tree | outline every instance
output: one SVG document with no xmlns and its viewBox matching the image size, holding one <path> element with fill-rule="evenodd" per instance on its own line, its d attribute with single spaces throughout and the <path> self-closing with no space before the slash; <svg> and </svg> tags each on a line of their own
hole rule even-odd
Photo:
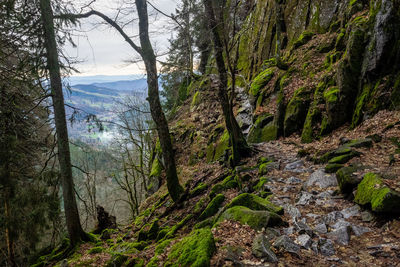
<svg viewBox="0 0 400 267">
<path fill-rule="evenodd" d="M 69 142 L 65 111 L 59 60 L 53 18 L 53 13 L 50 0 L 40 0 L 40 8 L 45 41 L 47 64 L 47 68 L 50 78 L 50 83 L 52 98 L 52 103 L 54 110 L 54 117 L 57 134 L 58 157 L 59 161 L 63 193 L 64 207 L 68 232 L 71 246 L 74 245 L 81 240 L 86 240 L 88 236 L 86 234 L 83 230 L 80 221 L 75 195 L 69 146 Z"/>
<path fill-rule="evenodd" d="M 233 113 L 233 104 L 229 97 L 227 92 L 228 82 L 228 78 L 224 55 L 224 44 L 222 39 L 222 35 L 224 30 L 224 24 L 222 11 L 225 4 L 224 0 L 223 6 L 219 7 L 219 15 L 217 18 L 213 5 L 213 1 L 209 0 L 203 0 L 204 7 L 209 21 L 209 29 L 212 33 L 212 36 L 214 48 L 214 54 L 219 76 L 218 96 L 222 109 L 226 125 L 230 138 L 230 142 L 232 146 L 232 155 L 233 157 L 232 164 L 235 165 L 239 162 L 240 158 L 248 154 L 250 149 L 235 117 Z M 232 97 L 234 93 L 232 90 Z"/>
<path fill-rule="evenodd" d="M 61 17 L 72 19 L 86 18 L 93 15 L 98 16 L 118 31 L 127 43 L 140 55 L 144 62 L 147 74 L 148 94 L 148 100 L 152 117 L 155 123 L 161 146 L 164 161 L 168 191 L 171 197 L 174 202 L 179 202 L 183 193 L 183 189 L 179 182 L 176 167 L 174 151 L 167 121 L 161 105 L 159 94 L 158 75 L 156 58 L 149 36 L 149 26 L 146 0 L 136 0 L 135 3 L 139 19 L 139 28 L 140 46 L 136 45 L 132 40 L 116 22 L 101 12 L 94 10 L 81 14 L 65 14 Z"/>
</svg>

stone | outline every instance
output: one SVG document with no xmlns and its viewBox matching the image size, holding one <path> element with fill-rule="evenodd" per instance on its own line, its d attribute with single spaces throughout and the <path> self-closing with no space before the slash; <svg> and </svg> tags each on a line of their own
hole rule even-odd
<svg viewBox="0 0 400 267">
<path fill-rule="evenodd" d="M 311 201 L 312 199 L 313 201 L 313 195 L 307 192 L 303 191 L 300 196 L 298 201 L 297 201 L 296 205 L 308 205 Z"/>
<path fill-rule="evenodd" d="M 351 226 L 352 232 L 355 234 L 353 235 L 359 236 L 363 235 L 363 234 L 371 231 L 371 229 L 367 227 L 360 226 L 354 225 Z"/>
<path fill-rule="evenodd" d="M 341 212 L 337 211 L 332 211 L 334 212 L 331 212 L 321 218 L 324 223 L 328 225 L 332 225 L 338 221 L 338 220 L 343 218 L 343 214 Z"/>
<path fill-rule="evenodd" d="M 307 234 L 303 234 L 299 236 L 298 236 L 296 240 L 296 243 L 300 245 L 302 247 L 306 249 L 309 249 L 311 247 L 312 241 L 311 237 Z"/>
<path fill-rule="evenodd" d="M 327 227 L 325 223 L 321 223 L 319 224 L 314 227 L 314 231 L 315 231 L 321 234 L 326 234 L 328 231 Z"/>
<path fill-rule="evenodd" d="M 336 230 L 342 228 L 342 227 L 346 227 L 351 226 L 351 223 L 346 221 L 342 219 L 340 219 L 340 220 L 336 222 L 336 223 L 331 226 L 332 228 L 332 229 Z"/>
<path fill-rule="evenodd" d="M 285 228 L 283 230 L 284 234 L 287 235 L 292 235 L 295 231 L 295 229 L 292 225 L 291 227 Z"/>
<path fill-rule="evenodd" d="M 352 231 L 350 226 L 343 226 L 329 233 L 328 234 L 329 237 L 337 243 L 341 245 L 348 245 L 351 235 L 351 231 Z"/>
<path fill-rule="evenodd" d="M 296 221 L 295 218 L 293 223 L 295 228 L 299 234 L 303 234 L 306 233 L 311 236 L 313 235 L 313 231 L 310 227 L 310 226 L 305 223 L 305 220 Z"/>
<path fill-rule="evenodd" d="M 321 188 L 326 188 L 334 186 L 337 186 L 337 182 L 336 177 L 335 175 L 325 173 L 324 170 L 320 169 L 312 173 L 309 178 L 304 185 L 305 185 L 306 188 L 313 186 L 317 186 Z"/>
<path fill-rule="evenodd" d="M 285 213 L 289 215 L 290 217 L 295 218 L 301 217 L 301 213 L 299 209 L 294 206 L 290 204 L 287 204 L 283 205 L 283 206 Z"/>
<path fill-rule="evenodd" d="M 369 211 L 363 211 L 361 214 L 362 221 L 365 222 L 370 222 L 374 220 L 375 218 L 375 216 Z"/>
<path fill-rule="evenodd" d="M 329 257 L 335 254 L 335 249 L 332 240 L 323 238 L 321 238 L 318 243 L 320 252 L 323 256 L 327 256 Z"/>
<path fill-rule="evenodd" d="M 304 166 L 304 161 L 302 160 L 297 160 L 297 161 L 287 164 L 284 169 L 286 171 L 299 172 L 303 172 L 299 169 L 302 169 Z"/>
<path fill-rule="evenodd" d="M 267 239 L 269 241 L 275 238 L 280 236 L 281 234 L 280 235 L 280 231 L 279 229 L 271 228 L 267 228 L 266 230 L 265 228 L 264 235 Z"/>
<path fill-rule="evenodd" d="M 288 236 L 284 235 L 276 239 L 276 240 L 273 244 L 274 247 L 279 249 L 283 249 L 288 252 L 290 253 L 297 254 L 300 252 L 300 246 L 293 242 Z"/>
<path fill-rule="evenodd" d="M 261 258 L 268 262 L 278 262 L 278 259 L 274 252 L 270 249 L 270 244 L 269 242 L 263 234 L 258 234 L 255 238 L 252 245 L 252 254 L 258 258 Z"/>
<path fill-rule="evenodd" d="M 319 246 L 317 241 L 314 241 L 311 246 L 311 250 L 316 254 L 318 254 L 319 250 L 318 252 L 318 248 Z"/>
<path fill-rule="evenodd" d="M 355 205 L 353 206 L 342 210 L 341 212 L 344 218 L 347 219 L 354 216 L 360 216 L 360 209 L 361 209 L 359 205 Z"/>
<path fill-rule="evenodd" d="M 302 180 L 296 177 L 293 176 L 291 177 L 286 180 L 286 184 L 298 184 L 302 183 Z"/>
<path fill-rule="evenodd" d="M 243 193 L 233 199 L 226 207 L 227 209 L 236 206 L 243 206 L 248 208 L 252 210 L 264 210 L 279 214 L 283 214 L 284 211 L 282 207 L 278 206 L 267 200 L 253 194 L 245 193 Z"/>
<path fill-rule="evenodd" d="M 330 190 L 328 190 L 320 193 L 316 196 L 317 198 L 326 199 L 331 198 L 331 197 L 334 192 L 335 191 Z"/>
</svg>

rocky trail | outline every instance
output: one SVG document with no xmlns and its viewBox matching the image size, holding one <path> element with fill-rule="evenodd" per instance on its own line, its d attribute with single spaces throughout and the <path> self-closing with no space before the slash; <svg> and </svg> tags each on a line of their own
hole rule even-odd
<svg viewBox="0 0 400 267">
<path fill-rule="evenodd" d="M 267 163 L 267 169 L 262 170 L 262 163 L 259 169 L 243 171 L 242 175 L 267 177 L 267 181 L 260 190 L 272 194 L 269 201 L 284 208 L 284 226 L 264 229 L 260 233 L 253 232 L 251 228 L 247 229 L 253 237 L 251 244 L 251 257 L 249 251 L 228 251 L 225 257 L 225 264 L 237 266 L 379 266 L 400 266 L 400 222 L 388 220 L 387 216 L 378 215 L 352 201 L 350 196 L 342 194 L 339 189 L 336 174 L 325 173 L 325 164 L 315 164 L 305 159 L 300 159 L 293 145 L 286 145 L 278 141 L 258 144 L 256 148 L 264 158 L 273 159 L 272 163 Z M 244 187 L 241 191 L 257 194 L 253 188 Z M 216 260 L 214 255 L 214 264 L 222 264 Z M 236 171 L 241 172 L 240 166 Z"/>
</svg>

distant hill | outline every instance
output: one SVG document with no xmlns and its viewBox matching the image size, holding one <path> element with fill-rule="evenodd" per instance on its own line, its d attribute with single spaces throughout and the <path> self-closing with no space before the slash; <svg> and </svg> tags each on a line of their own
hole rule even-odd
<svg viewBox="0 0 400 267">
<path fill-rule="evenodd" d="M 64 88 L 65 103 L 68 105 L 67 110 L 67 117 L 70 117 L 73 113 L 76 119 L 73 125 L 69 127 L 70 136 L 73 138 L 87 139 L 89 135 L 87 129 L 88 125 L 85 120 L 81 120 L 89 114 L 95 115 L 102 120 L 112 121 L 116 119 L 116 106 L 128 96 L 133 96 L 145 101 L 147 94 L 147 82 L 145 78 L 135 80 L 121 81 L 95 82 L 88 84 L 83 83 L 73 85 L 68 88 Z M 78 113 L 74 113 L 74 109 L 78 111 Z"/>
</svg>

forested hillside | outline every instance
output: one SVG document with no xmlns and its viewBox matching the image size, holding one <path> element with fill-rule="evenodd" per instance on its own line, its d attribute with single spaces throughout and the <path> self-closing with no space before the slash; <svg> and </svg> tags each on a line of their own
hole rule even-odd
<svg viewBox="0 0 400 267">
<path fill-rule="evenodd" d="M 137 0 L 124 3 L 115 17 L 109 17 L 110 13 L 97 10 L 92 2 L 82 7 L 65 4 L 61 1 L 39 0 L 27 5 L 17 0 L 0 3 L 4 34 L 0 38 L 0 86 L 1 201 L 0 214 L 2 263 L 6 266 L 330 266 L 398 266 L 400 260 L 400 0 L 309 0 L 305 1 L 283 0 L 183 0 L 178 3 L 174 14 L 168 14 L 154 1 Z M 95 18 L 121 35 L 144 64 L 148 88 L 137 95 L 118 90 L 124 84 L 100 83 L 72 86 L 64 103 L 60 76 L 70 69 L 62 57 L 63 42 L 69 38 L 65 25 L 76 27 L 89 18 Z M 68 138 L 60 116 L 64 105 L 80 120 L 79 125 L 99 131 L 105 127 L 113 127 L 115 134 L 113 141 L 105 146 Z M 166 18 L 173 26 L 168 51 L 158 54 L 153 35 L 158 16 Z M 34 21 L 35 33 L 27 34 L 27 21 Z M 124 26 L 133 24 L 136 30 L 134 35 Z M 77 111 L 90 106 L 86 115 Z M 26 47 L 26 38 L 31 38 L 31 46 Z M 128 83 L 127 91 L 138 87 Z M 109 107 L 107 116 L 98 116 Z"/>
</svg>

